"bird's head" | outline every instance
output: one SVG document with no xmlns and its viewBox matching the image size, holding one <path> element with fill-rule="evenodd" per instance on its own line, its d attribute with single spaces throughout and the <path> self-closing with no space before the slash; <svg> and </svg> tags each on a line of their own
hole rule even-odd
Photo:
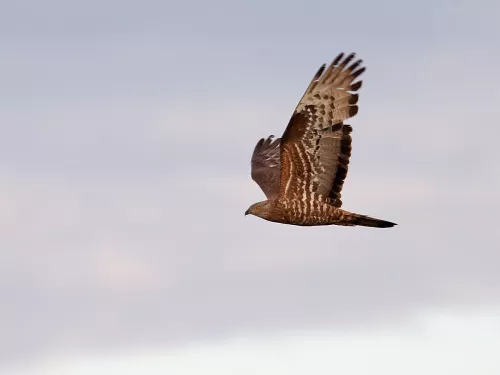
<svg viewBox="0 0 500 375">
<path fill-rule="evenodd" d="M 245 216 L 249 214 L 265 219 L 269 218 L 274 207 L 273 201 L 271 200 L 265 200 L 267 201 L 258 202 L 251 205 L 245 213 Z"/>
</svg>

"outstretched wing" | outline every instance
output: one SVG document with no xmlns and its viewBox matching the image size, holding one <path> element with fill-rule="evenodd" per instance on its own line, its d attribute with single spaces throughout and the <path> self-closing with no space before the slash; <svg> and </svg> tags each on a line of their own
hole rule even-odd
<svg viewBox="0 0 500 375">
<path fill-rule="evenodd" d="M 251 161 L 251 175 L 253 180 L 258 184 L 269 200 L 277 196 L 279 192 L 280 176 L 280 138 L 275 139 L 271 136 L 266 139 L 261 139 L 257 144 L 254 150 Z"/>
<path fill-rule="evenodd" d="M 362 81 L 354 82 L 358 76 L 364 72 L 365 68 L 361 66 L 362 61 L 358 60 L 351 64 L 356 54 L 350 54 L 346 58 L 342 52 L 333 61 L 327 69 L 324 64 L 317 72 L 296 108 L 282 137 L 281 146 L 281 162 L 280 195 L 287 196 L 292 196 L 297 199 L 304 199 L 316 193 L 325 198 L 329 198 L 331 204 L 337 207 L 341 206 L 341 194 L 342 186 L 346 177 L 351 151 L 351 135 L 352 127 L 343 123 L 344 120 L 353 116 L 358 112 L 358 95 L 353 93 L 361 87 Z"/>
</svg>

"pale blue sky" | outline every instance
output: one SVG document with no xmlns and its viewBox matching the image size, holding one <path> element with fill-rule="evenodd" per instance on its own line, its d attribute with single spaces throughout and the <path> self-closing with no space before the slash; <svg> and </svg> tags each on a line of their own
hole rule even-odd
<svg viewBox="0 0 500 375">
<path fill-rule="evenodd" d="M 0 364 L 24 363 L 64 352 L 80 354 L 149 347 L 161 347 L 246 335 L 331 329 L 348 331 L 354 327 L 392 327 L 424 312 L 445 309 L 457 315 L 474 309 L 496 312 L 500 303 L 498 212 L 500 208 L 500 153 L 497 146 L 500 91 L 499 5 L 496 1 L 344 2 L 236 2 L 20 1 L 2 5 L 0 12 L 0 284 Z M 360 114 L 353 119 L 353 157 L 343 196 L 346 209 L 398 222 L 398 228 L 380 231 L 364 228 L 300 228 L 278 225 L 242 215 L 248 206 L 264 197 L 249 176 L 249 159 L 257 139 L 271 134 L 280 135 L 313 73 L 341 51 L 356 51 L 367 67 L 360 96 Z"/>
</svg>

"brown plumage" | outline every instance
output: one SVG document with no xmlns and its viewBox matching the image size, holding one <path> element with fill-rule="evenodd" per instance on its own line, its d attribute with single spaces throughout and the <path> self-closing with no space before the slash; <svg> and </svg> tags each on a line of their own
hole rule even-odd
<svg viewBox="0 0 500 375">
<path fill-rule="evenodd" d="M 341 52 L 327 68 L 324 64 L 316 73 L 296 108 L 282 137 L 273 140 L 273 136 L 259 141 L 254 150 L 251 163 L 252 177 L 264 192 L 268 200 L 253 204 L 246 212 L 270 221 L 287 224 L 308 226 L 323 225 L 363 226 L 383 228 L 395 226 L 394 223 L 342 210 L 341 191 L 347 174 L 349 161 L 351 155 L 352 127 L 343 123 L 346 119 L 354 116 L 358 111 L 357 103 L 359 96 L 354 93 L 360 89 L 363 81 L 355 81 L 366 69 L 361 66 L 362 60 L 353 61 L 355 54 L 351 54 L 345 57 Z"/>
</svg>

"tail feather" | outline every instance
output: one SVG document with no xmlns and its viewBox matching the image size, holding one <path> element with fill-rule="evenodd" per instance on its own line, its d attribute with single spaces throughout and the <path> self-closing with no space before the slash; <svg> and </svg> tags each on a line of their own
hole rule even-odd
<svg viewBox="0 0 500 375">
<path fill-rule="evenodd" d="M 388 228 L 397 225 L 396 223 L 374 218 L 368 216 L 356 214 L 350 214 L 347 218 L 351 225 L 355 225 L 362 226 L 380 228 Z"/>
</svg>

